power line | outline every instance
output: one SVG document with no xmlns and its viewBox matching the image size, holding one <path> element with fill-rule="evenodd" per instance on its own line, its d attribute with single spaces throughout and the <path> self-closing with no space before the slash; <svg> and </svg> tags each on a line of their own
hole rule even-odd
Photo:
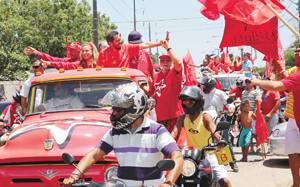
<svg viewBox="0 0 300 187">
<path fill-rule="evenodd" d="M 106 1 L 119 15 L 120 16 L 124 18 L 127 18 L 127 16 L 124 16 L 119 10 L 115 8 L 113 4 L 112 4 L 110 0 L 109 0 L 107 1 Z"/>
<path fill-rule="evenodd" d="M 121 0 L 121 1 L 128 9 L 132 11 L 134 9 L 128 5 L 124 0 Z"/>
<path fill-rule="evenodd" d="M 177 18 L 161 19 L 156 19 L 140 20 L 135 21 L 137 22 L 160 22 L 175 21 L 189 20 L 193 20 L 204 19 L 204 17 L 190 17 L 188 18 Z M 112 23 L 133 23 L 133 21 L 112 21 Z"/>
</svg>

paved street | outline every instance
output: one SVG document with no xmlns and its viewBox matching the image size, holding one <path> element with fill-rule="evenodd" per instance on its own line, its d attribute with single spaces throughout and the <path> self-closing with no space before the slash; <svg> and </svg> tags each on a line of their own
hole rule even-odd
<svg viewBox="0 0 300 187">
<path fill-rule="evenodd" d="M 238 173 L 231 172 L 230 168 L 229 171 L 230 180 L 231 180 L 234 187 L 291 187 L 292 183 L 292 177 L 288 165 L 288 161 L 287 157 L 269 156 L 263 161 L 261 155 L 257 154 L 250 154 L 248 158 L 249 161 L 247 163 L 243 162 L 237 162 L 240 170 Z M 234 151 L 238 160 L 241 159 L 241 149 L 234 147 Z"/>
</svg>

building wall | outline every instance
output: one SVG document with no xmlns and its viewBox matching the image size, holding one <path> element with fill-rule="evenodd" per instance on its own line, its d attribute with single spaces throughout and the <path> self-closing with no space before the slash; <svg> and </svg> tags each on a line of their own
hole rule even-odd
<svg viewBox="0 0 300 187">
<path fill-rule="evenodd" d="M 15 95 L 16 89 L 20 87 L 23 83 L 23 81 L 0 81 L 0 96 L 5 95 L 8 100 L 12 100 L 12 96 Z"/>
</svg>

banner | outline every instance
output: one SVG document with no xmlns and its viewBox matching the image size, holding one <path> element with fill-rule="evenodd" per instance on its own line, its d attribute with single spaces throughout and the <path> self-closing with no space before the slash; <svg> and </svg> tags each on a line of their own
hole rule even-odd
<svg viewBox="0 0 300 187">
<path fill-rule="evenodd" d="M 240 21 L 234 20 L 229 17 L 225 16 L 225 25 L 223 37 L 219 48 L 228 47 L 232 47 L 246 45 L 252 46 L 254 48 L 270 58 L 276 59 L 280 59 L 278 52 L 278 21 L 277 17 L 272 18 L 271 20 L 261 25 L 249 25 Z"/>
</svg>

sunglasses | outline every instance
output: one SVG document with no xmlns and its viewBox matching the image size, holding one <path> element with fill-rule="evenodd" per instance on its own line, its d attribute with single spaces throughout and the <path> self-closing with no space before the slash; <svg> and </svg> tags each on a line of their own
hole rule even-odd
<svg viewBox="0 0 300 187">
<path fill-rule="evenodd" d="M 41 66 L 32 66 L 33 69 L 36 69 L 40 67 Z"/>
</svg>

